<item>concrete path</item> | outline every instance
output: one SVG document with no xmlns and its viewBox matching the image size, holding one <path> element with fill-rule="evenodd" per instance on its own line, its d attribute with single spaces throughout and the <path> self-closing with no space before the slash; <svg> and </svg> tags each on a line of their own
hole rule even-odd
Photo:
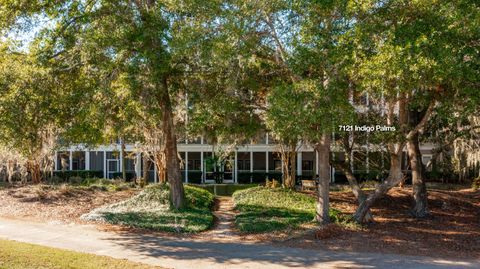
<svg viewBox="0 0 480 269">
<path fill-rule="evenodd" d="M 267 269 L 288 268 L 413 268 L 480 268 L 480 261 L 466 260 L 450 260 L 435 258 L 367 253 L 336 252 L 316 250 L 310 250 L 273 246 L 265 244 L 254 244 L 243 242 L 238 243 L 224 242 L 215 239 L 204 241 L 190 239 L 186 240 L 171 238 L 159 238 L 154 236 L 131 233 L 118 233 L 98 231 L 95 226 L 36 223 L 0 218 L 0 238 L 8 239 L 83 252 L 103 255 L 156 265 L 168 268 L 186 268 L 190 269 L 217 268 L 263 268 Z"/>
</svg>

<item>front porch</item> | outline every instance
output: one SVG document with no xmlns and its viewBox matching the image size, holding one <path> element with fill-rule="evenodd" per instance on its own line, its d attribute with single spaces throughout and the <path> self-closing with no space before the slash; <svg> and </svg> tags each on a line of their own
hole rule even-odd
<svg viewBox="0 0 480 269">
<path fill-rule="evenodd" d="M 201 144 L 179 144 L 178 148 L 180 160 L 182 177 L 185 183 L 200 184 L 225 183 L 238 184 L 264 183 L 266 179 L 275 179 L 281 182 L 282 176 L 282 162 L 275 145 L 249 145 L 238 148 L 229 155 L 220 166 L 211 165 L 211 160 L 214 155 L 211 145 Z M 149 182 L 158 182 L 158 175 L 156 167 L 151 161 L 146 162 L 148 167 L 144 167 L 143 156 L 139 153 L 135 153 L 133 145 L 126 145 L 126 155 L 123 159 L 122 153 L 117 145 L 111 145 L 92 149 L 84 148 L 80 146 L 56 153 L 55 171 L 91 171 L 110 179 L 121 177 L 123 166 L 129 179 L 143 176 L 146 168 Z M 317 157 L 313 149 L 303 146 L 296 155 L 296 172 L 298 179 L 314 179 L 317 174 L 318 168 L 316 161 Z M 331 173 L 334 177 L 334 168 Z M 125 160 L 125 165 L 121 162 Z"/>
</svg>

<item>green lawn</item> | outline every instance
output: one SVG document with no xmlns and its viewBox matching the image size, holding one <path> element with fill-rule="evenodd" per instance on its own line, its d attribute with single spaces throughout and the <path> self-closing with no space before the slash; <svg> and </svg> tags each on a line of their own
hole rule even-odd
<svg viewBox="0 0 480 269">
<path fill-rule="evenodd" d="M 232 196 L 233 193 L 237 191 L 250 188 L 259 186 L 259 184 L 190 184 L 193 186 L 201 188 L 207 190 L 211 193 L 216 195 L 217 196 Z"/>
<path fill-rule="evenodd" d="M 160 231 L 193 233 L 203 231 L 208 229 L 212 226 L 214 218 L 212 212 L 214 197 L 211 193 L 203 189 L 186 185 L 185 187 L 187 207 L 180 211 L 171 209 L 169 201 L 169 192 L 168 185 L 153 185 L 148 187 L 139 194 L 125 201 L 95 210 L 82 218 L 89 220 L 104 221 L 113 224 L 119 224 L 137 228 L 142 228 Z"/>
<path fill-rule="evenodd" d="M 234 192 L 233 197 L 236 209 L 240 212 L 236 217 L 236 225 L 239 230 L 243 232 L 265 232 L 290 228 L 295 228 L 304 223 L 312 222 L 315 215 L 315 199 L 308 195 L 291 190 L 280 188 L 273 189 L 262 187 L 258 187 Z M 330 214 L 332 221 L 342 223 L 349 222 L 349 217 L 334 209 L 331 209 Z"/>
<path fill-rule="evenodd" d="M 0 269 L 78 269 L 136 269 L 159 268 L 159 267 L 130 262 L 126 260 L 114 259 L 108 257 L 63 250 L 18 242 L 5 240 L 0 240 Z"/>
</svg>

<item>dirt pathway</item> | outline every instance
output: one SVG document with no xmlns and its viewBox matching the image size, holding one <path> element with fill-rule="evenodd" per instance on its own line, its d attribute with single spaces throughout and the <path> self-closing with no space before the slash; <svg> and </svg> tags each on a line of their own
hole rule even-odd
<svg viewBox="0 0 480 269">
<path fill-rule="evenodd" d="M 233 201 L 231 197 L 224 196 L 216 197 L 216 207 L 213 213 L 216 219 L 214 227 L 210 230 L 206 232 L 201 234 L 201 237 L 209 238 L 224 241 L 234 241 L 239 239 L 239 235 L 235 232 L 235 214 Z"/>
</svg>

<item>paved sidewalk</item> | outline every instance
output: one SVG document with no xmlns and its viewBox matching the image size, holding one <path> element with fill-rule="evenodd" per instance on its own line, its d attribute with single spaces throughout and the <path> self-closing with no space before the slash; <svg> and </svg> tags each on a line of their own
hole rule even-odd
<svg viewBox="0 0 480 269">
<path fill-rule="evenodd" d="M 131 233 L 118 233 L 98 231 L 95 226 L 85 225 L 68 225 L 49 223 L 36 223 L 0 218 L 0 238 L 32 243 L 47 246 L 103 255 L 172 268 L 187 268 L 191 269 L 216 268 L 259 268 L 266 269 L 289 268 L 414 268 L 480 268 L 480 260 L 451 260 L 436 258 L 368 253 L 333 252 L 329 251 L 299 249 L 293 248 L 272 246 L 266 244 L 236 243 L 217 241 L 185 240 L 173 238 L 159 238 L 154 236 Z"/>
</svg>

